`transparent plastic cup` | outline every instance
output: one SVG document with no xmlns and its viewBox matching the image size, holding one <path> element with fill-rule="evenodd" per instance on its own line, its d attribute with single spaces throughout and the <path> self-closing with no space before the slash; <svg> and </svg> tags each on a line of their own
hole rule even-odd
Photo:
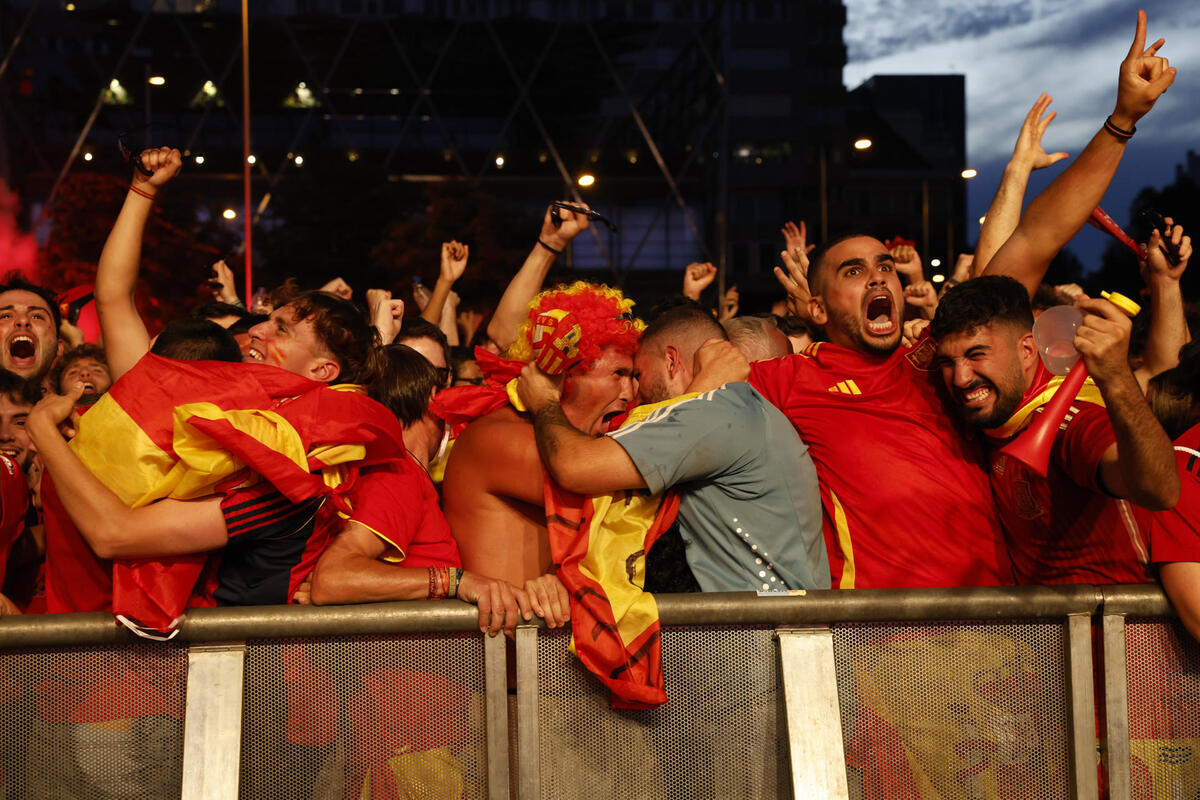
<svg viewBox="0 0 1200 800">
<path fill-rule="evenodd" d="M 1065 375 L 1073 367 L 1080 357 L 1072 343 L 1077 329 L 1082 322 L 1082 315 L 1075 306 L 1061 305 L 1046 309 L 1036 320 L 1032 330 L 1035 343 L 1045 366 L 1053 375 Z"/>
</svg>

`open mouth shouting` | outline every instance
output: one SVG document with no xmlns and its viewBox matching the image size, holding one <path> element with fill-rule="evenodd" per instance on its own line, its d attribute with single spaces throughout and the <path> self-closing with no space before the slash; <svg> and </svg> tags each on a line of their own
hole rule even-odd
<svg viewBox="0 0 1200 800">
<path fill-rule="evenodd" d="M 967 409 L 979 409 L 985 407 L 993 397 L 994 391 L 990 383 L 980 380 L 966 388 L 958 391 L 961 404 Z"/>
<path fill-rule="evenodd" d="M 895 303 L 890 293 L 883 291 L 871 295 L 867 298 L 864 316 L 865 320 L 864 325 L 867 332 L 874 336 L 888 336 L 896 332 L 898 328 L 895 311 Z"/>
<path fill-rule="evenodd" d="M 625 409 L 623 408 L 607 412 L 601 416 L 600 429 L 602 433 L 606 433 L 610 432 L 616 428 L 616 420 L 625 413 Z"/>
<path fill-rule="evenodd" d="M 37 360 L 37 342 L 31 335 L 24 333 L 15 333 L 9 337 L 5 347 L 10 361 L 15 367 L 25 368 L 33 367 Z"/>
</svg>

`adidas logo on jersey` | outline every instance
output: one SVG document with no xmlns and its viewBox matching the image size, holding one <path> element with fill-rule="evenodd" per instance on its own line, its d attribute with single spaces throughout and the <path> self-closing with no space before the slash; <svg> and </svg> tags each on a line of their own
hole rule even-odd
<svg viewBox="0 0 1200 800">
<path fill-rule="evenodd" d="M 861 395 L 862 392 L 853 380 L 847 379 L 827 388 L 829 392 L 838 392 L 851 395 Z"/>
</svg>

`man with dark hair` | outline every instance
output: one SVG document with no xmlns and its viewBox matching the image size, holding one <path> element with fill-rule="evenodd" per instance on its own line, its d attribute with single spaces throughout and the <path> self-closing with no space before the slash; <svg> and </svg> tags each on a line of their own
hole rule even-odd
<svg viewBox="0 0 1200 800">
<path fill-rule="evenodd" d="M 243 361 L 243 354 L 232 334 L 217 323 L 205 319 L 185 318 L 170 321 L 154 340 L 150 352 L 164 357 L 182 360 L 239 362 Z M 65 387 L 59 391 L 66 391 Z"/>
<path fill-rule="evenodd" d="M 239 321 L 250 315 L 243 307 L 224 302 L 214 300 L 203 304 L 193 309 L 190 316 L 193 318 L 211 321 L 227 329 Z"/>
<path fill-rule="evenodd" d="M 38 402 L 40 394 L 36 386 L 8 370 L 0 370 L 0 588 L 4 583 L 10 552 L 26 527 L 30 495 L 26 474 L 33 454 L 31 441 L 25 430 L 26 419 L 30 410 Z M 19 607 L 0 592 L 0 617 L 21 612 Z"/>
<path fill-rule="evenodd" d="M 596 438 L 574 427 L 562 412 L 560 385 L 531 364 L 524 369 L 517 390 L 533 417 L 539 451 L 548 470 L 561 487 L 585 495 L 607 494 L 621 490 L 647 489 L 654 495 L 676 487 L 681 493 L 679 520 L 687 561 L 702 591 L 776 590 L 829 588 L 829 571 L 821 529 L 820 501 L 815 470 L 806 447 L 785 417 L 746 382 L 728 383 L 710 392 L 688 395 L 696 353 L 709 340 L 727 341 L 724 330 L 706 311 L 684 305 L 664 311 L 647 327 L 635 358 L 639 404 L 662 404 L 644 420 Z"/>
<path fill-rule="evenodd" d="M 49 376 L 49 390 L 60 394 L 66 391 L 66 387 L 78 382 L 84 386 L 83 403 L 90 405 L 111 387 L 112 381 L 103 347 L 98 345 L 85 343 L 66 351 L 56 362 Z"/>
<path fill-rule="evenodd" d="M 1086 384 L 1055 434 L 1047 477 L 1041 477 L 1019 461 L 1001 452 L 1000 447 L 1031 425 L 1060 383 L 1044 366 L 1031 331 L 1033 319 L 1028 290 L 1012 278 L 985 275 L 956 286 L 945 294 L 930 329 L 937 342 L 936 362 L 952 401 L 969 424 L 985 430 L 990 467 L 991 483 L 1018 583 L 1028 584 L 1085 583 L 1134 583 L 1147 581 L 1146 534 L 1152 517 L 1146 509 L 1169 509 L 1178 497 L 1180 483 L 1169 438 L 1157 423 L 1128 364 L 1129 317 L 1107 299 L 1090 299 L 1077 304 L 1085 314 L 1073 340 L 1094 382 Z"/>
<path fill-rule="evenodd" d="M 404 320 L 394 343 L 407 345 L 421 354 L 438 370 L 440 385 L 443 389 L 450 385 L 451 375 L 450 370 L 451 352 L 446 335 L 438 326 L 418 317 Z"/>
<path fill-rule="evenodd" d="M 29 412 L 40 399 L 38 387 L 18 375 L 7 370 L 0 370 L 0 453 L 10 458 L 24 471 L 28 469 L 33 454 L 32 443 L 25 429 L 26 421 Z"/>
<path fill-rule="evenodd" d="M 45 288 L 31 283 L 18 275 L 8 274 L 0 288 L 0 368 L 6 369 L 36 383 L 44 378 L 65 347 L 59 337 L 60 315 L 55 295 Z"/>
</svg>

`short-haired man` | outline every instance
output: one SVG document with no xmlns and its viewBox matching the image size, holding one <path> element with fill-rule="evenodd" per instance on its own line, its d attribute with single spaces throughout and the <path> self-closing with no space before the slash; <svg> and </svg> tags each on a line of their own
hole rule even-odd
<svg viewBox="0 0 1200 800">
<path fill-rule="evenodd" d="M 60 316 L 56 298 L 49 290 L 31 283 L 18 275 L 9 275 L 0 287 L 0 368 L 6 369 L 34 383 L 41 383 L 65 347 L 59 336 Z"/>
<path fill-rule="evenodd" d="M 575 428 L 563 413 L 557 384 L 532 364 L 524 369 L 519 387 L 521 399 L 532 414 L 538 445 L 548 471 L 563 488 L 585 495 L 607 494 L 622 490 L 647 489 L 654 495 L 675 487 L 682 493 L 678 516 L 688 564 L 702 591 L 748 591 L 829 588 L 829 573 L 823 537 L 816 473 L 806 447 L 783 414 L 745 382 L 737 382 L 672 403 L 665 402 L 684 396 L 694 377 L 693 364 L 696 353 L 709 340 L 726 340 L 724 330 L 706 311 L 695 307 L 679 306 L 665 311 L 646 327 L 635 359 L 639 404 L 664 404 L 643 420 L 597 438 Z"/>
<path fill-rule="evenodd" d="M 6 370 L 0 370 L 0 588 L 4 583 L 10 551 L 26 526 L 26 517 L 30 496 L 25 474 L 33 455 L 31 442 L 25 430 L 27 414 L 40 397 L 36 387 L 17 375 Z M 0 617 L 19 612 L 19 608 L 0 592 Z"/>
<path fill-rule="evenodd" d="M 930 329 L 937 342 L 936 362 L 952 401 L 967 423 L 986 432 L 991 482 L 1018 583 L 1028 584 L 1148 582 L 1146 541 L 1152 510 L 1169 509 L 1178 498 L 1180 483 L 1171 442 L 1151 412 L 1128 362 L 1129 317 L 1106 299 L 1089 299 L 1078 304 L 1085 316 L 1073 339 L 1095 385 L 1087 383 L 1055 435 L 1047 477 L 1041 477 L 1019 461 L 1000 452 L 1000 447 L 1027 428 L 1058 386 L 1042 362 L 1032 334 L 1033 317 L 1027 290 L 1012 278 L 985 275 L 956 286 L 945 294 Z"/>
</svg>

